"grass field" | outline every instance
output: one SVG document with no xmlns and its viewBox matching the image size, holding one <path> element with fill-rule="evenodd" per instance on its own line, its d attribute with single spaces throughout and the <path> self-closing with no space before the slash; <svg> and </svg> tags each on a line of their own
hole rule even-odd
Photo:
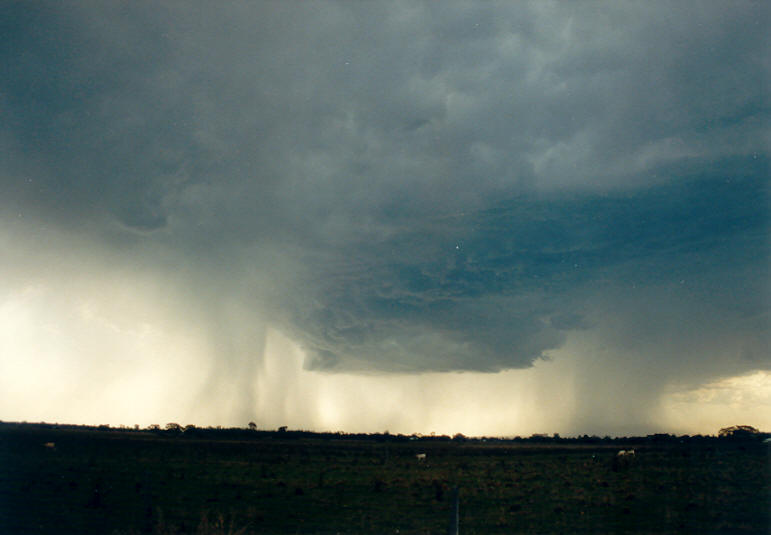
<svg viewBox="0 0 771 535">
<path fill-rule="evenodd" d="M 714 440 L 696 444 L 627 444 L 637 450 L 632 462 L 619 464 L 613 460 L 620 445 L 476 443 L 289 438 L 273 435 L 247 440 L 177 437 L 150 433 L 26 428 L 20 426 L 0 428 L 0 533 L 80 533 L 129 534 L 213 533 L 276 534 L 315 533 L 446 534 L 451 505 L 452 487 L 459 487 L 460 533 L 767 533 L 769 529 L 769 452 L 764 444 Z M 426 453 L 426 461 L 417 461 L 416 453 Z"/>
</svg>

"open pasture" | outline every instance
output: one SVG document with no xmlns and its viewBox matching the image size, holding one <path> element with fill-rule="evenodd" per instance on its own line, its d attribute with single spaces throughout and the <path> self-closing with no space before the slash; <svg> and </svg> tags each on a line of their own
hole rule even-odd
<svg viewBox="0 0 771 535">
<path fill-rule="evenodd" d="M 0 429 L 0 533 L 103 533 L 107 534 L 172 533 L 318 534 L 353 533 L 446 534 L 454 486 L 460 488 L 460 533 L 766 533 L 769 526 L 769 464 L 767 445 L 714 440 L 699 444 L 543 445 L 500 443 L 443 442 L 286 438 L 276 435 L 247 440 L 217 440 L 209 438 L 172 437 L 135 432 L 36 429 L 18 428 Z M 634 457 L 615 462 L 617 450 L 635 448 Z"/>
</svg>

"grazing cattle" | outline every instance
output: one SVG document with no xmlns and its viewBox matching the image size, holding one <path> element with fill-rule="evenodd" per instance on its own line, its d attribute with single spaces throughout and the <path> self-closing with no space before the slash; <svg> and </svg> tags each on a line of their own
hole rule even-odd
<svg viewBox="0 0 771 535">
<path fill-rule="evenodd" d="M 630 467 L 633 463 L 633 459 L 635 458 L 635 452 L 632 448 L 632 450 L 622 450 L 618 451 L 616 455 L 612 458 L 611 467 L 612 471 L 617 471 L 621 469 L 626 469 Z"/>
<path fill-rule="evenodd" d="M 44 443 L 44 447 L 48 449 L 55 450 L 55 443 L 53 442 L 46 442 L 48 443 Z"/>
<path fill-rule="evenodd" d="M 418 461 L 425 461 L 426 459 L 426 454 L 424 453 L 419 453 L 421 454 L 416 454 L 416 456 L 415 456 Z"/>
</svg>

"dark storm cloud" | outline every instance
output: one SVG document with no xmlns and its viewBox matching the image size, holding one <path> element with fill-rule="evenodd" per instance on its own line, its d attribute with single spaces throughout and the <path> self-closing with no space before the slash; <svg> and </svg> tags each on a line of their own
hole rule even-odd
<svg viewBox="0 0 771 535">
<path fill-rule="evenodd" d="M 83 6 L 61 10 L 13 4 L 3 7 L 2 145 L 5 167 L 0 186 L 2 209 L 94 236 L 97 243 L 129 248 L 158 269 L 178 270 L 157 251 L 172 251 L 194 280 L 238 297 L 304 344 L 314 369 L 372 371 L 485 370 L 524 367 L 563 344 L 570 330 L 602 330 L 611 321 L 629 326 L 629 337 L 654 341 L 665 323 L 715 339 L 747 329 L 747 347 L 731 371 L 767 364 L 768 194 L 767 9 L 760 4 L 434 4 L 410 3 L 391 5 L 317 2 L 305 4 L 263 3 L 211 8 L 206 4 Z M 625 303 L 627 287 L 658 320 L 648 324 Z M 654 306 L 663 293 L 682 304 L 676 313 Z M 649 358 L 665 367 L 670 358 L 650 347 Z"/>
<path fill-rule="evenodd" d="M 726 177 L 721 170 L 710 176 L 662 185 L 636 193 L 550 195 L 545 199 L 526 195 L 483 211 L 443 220 L 441 227 L 425 229 L 416 222 L 412 228 L 375 247 L 359 246 L 345 255 L 353 260 L 342 278 L 338 269 L 330 273 L 321 268 L 312 284 L 324 297 L 315 311 L 302 307 L 294 321 L 315 336 L 312 346 L 319 346 L 317 367 L 351 366 L 332 357 L 337 354 L 367 360 L 367 365 L 391 369 L 497 369 L 527 365 L 546 350 L 560 346 L 566 331 L 597 325 L 588 308 L 591 294 L 623 299 L 623 292 L 639 295 L 639 289 L 671 285 L 669 295 L 687 297 L 695 307 L 720 304 L 714 311 L 725 325 L 744 316 L 765 340 L 767 293 L 761 275 L 767 272 L 768 193 L 764 176 L 765 162 L 747 166 L 743 176 Z M 705 319 L 673 317 L 664 304 L 655 314 L 685 327 L 691 322 L 706 327 Z M 641 338 L 657 339 L 653 329 Z M 441 358 L 431 358 L 439 351 L 444 353 Z"/>
</svg>

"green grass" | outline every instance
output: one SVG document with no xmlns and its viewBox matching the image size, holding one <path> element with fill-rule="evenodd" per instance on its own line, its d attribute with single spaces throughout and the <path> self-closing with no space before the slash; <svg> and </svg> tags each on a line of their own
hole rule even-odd
<svg viewBox="0 0 771 535">
<path fill-rule="evenodd" d="M 328 440 L 284 440 L 273 438 L 245 441 L 160 437 L 149 434 L 20 428 L 0 430 L 0 533 L 101 533 L 114 535 L 192 533 L 204 534 L 387 533 L 415 534 L 446 533 L 452 487 L 460 487 L 460 533 L 767 533 L 769 526 L 769 471 L 767 446 L 721 442 L 695 446 L 637 446 L 637 457 L 628 466 L 614 467 L 612 460 L 618 447 L 435 443 Z M 427 462 L 417 462 L 415 453 L 427 452 Z M 46 442 L 57 443 L 53 451 L 42 446 Z"/>
</svg>

